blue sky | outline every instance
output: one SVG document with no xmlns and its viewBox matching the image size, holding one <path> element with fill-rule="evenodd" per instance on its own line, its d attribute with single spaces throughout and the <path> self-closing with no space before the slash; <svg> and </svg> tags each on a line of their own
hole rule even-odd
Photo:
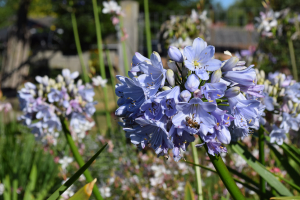
<svg viewBox="0 0 300 200">
<path fill-rule="evenodd" d="M 212 2 L 217 3 L 219 2 L 222 6 L 225 10 L 226 9 L 233 4 L 235 4 L 233 3 L 237 0 L 215 0 Z"/>
</svg>

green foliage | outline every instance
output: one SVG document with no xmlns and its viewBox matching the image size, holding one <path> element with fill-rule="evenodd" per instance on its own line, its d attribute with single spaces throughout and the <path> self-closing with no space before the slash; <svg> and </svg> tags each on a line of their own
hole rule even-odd
<svg viewBox="0 0 300 200">
<path fill-rule="evenodd" d="M 186 182 L 185 191 L 185 195 L 184 200 L 194 200 L 195 199 L 191 184 L 188 182 Z"/>
<path fill-rule="evenodd" d="M 5 183 L 6 192 L 4 196 L 8 196 L 14 200 L 21 199 L 45 199 L 61 181 L 57 176 L 58 172 L 58 166 L 54 161 L 53 156 L 46 152 L 41 145 L 37 144 L 34 137 L 27 128 L 20 124 L 13 122 L 4 126 L 4 130 L 0 134 L 0 181 Z M 16 189 L 18 188 L 20 192 L 17 195 Z"/>
</svg>

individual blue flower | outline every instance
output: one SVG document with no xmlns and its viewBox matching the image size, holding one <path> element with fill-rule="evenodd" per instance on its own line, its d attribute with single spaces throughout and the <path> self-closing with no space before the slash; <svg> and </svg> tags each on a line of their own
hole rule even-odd
<svg viewBox="0 0 300 200">
<path fill-rule="evenodd" d="M 168 50 L 168 54 L 170 58 L 170 59 L 176 62 L 182 63 L 183 61 L 183 56 L 179 49 L 177 47 L 171 46 L 170 46 Z"/>
<path fill-rule="evenodd" d="M 214 140 L 212 140 L 206 143 L 208 148 L 208 153 L 212 155 L 213 156 L 219 155 L 221 153 L 227 153 L 227 148 L 222 146 L 221 143 Z M 203 143 L 201 144 L 197 144 L 196 147 L 201 147 L 205 144 Z"/>
<path fill-rule="evenodd" d="M 286 134 L 285 130 L 279 128 L 275 125 L 273 125 L 273 129 L 270 134 L 270 141 L 271 143 L 275 143 L 275 141 L 278 145 L 282 145 L 284 140 L 286 139 Z"/>
<path fill-rule="evenodd" d="M 141 111 L 143 112 L 146 119 L 160 120 L 162 118 L 163 114 L 163 109 L 161 103 L 161 99 L 159 98 L 151 97 L 143 103 L 140 108 Z"/>
<path fill-rule="evenodd" d="M 215 126 L 216 135 L 218 139 L 221 143 L 228 144 L 230 143 L 231 139 L 231 135 L 228 129 L 228 128 L 233 120 L 234 120 L 234 117 L 231 115 L 229 113 L 228 115 L 226 110 L 222 110 L 218 108 L 214 111 L 210 113 L 216 118 L 217 122 L 217 123 Z"/>
<path fill-rule="evenodd" d="M 218 82 L 220 83 L 206 83 L 203 87 L 202 85 L 201 90 L 205 97 L 209 102 L 215 101 L 215 99 L 218 99 L 223 97 L 226 89 L 227 87 L 225 83 Z"/>
<path fill-rule="evenodd" d="M 206 135 L 216 123 L 216 119 L 211 115 L 207 112 L 211 112 L 216 109 L 216 105 L 213 103 L 208 102 L 204 102 L 200 99 L 198 98 L 194 98 L 189 101 L 189 103 L 183 102 L 178 103 L 176 107 L 179 112 L 173 117 L 172 122 L 175 126 L 175 127 L 180 129 L 185 130 L 190 133 L 195 134 L 200 131 L 201 131 Z"/>
<path fill-rule="evenodd" d="M 29 124 L 29 129 L 30 127 L 31 131 L 35 136 L 36 137 L 40 137 L 44 134 L 43 130 L 42 123 L 41 121 L 34 123 L 30 125 Z"/>
<path fill-rule="evenodd" d="M 187 58 L 184 63 L 187 68 L 192 71 L 196 71 L 196 73 L 199 77 L 200 78 L 204 80 L 208 80 L 209 77 L 207 72 L 210 71 L 214 71 L 220 68 L 222 63 L 218 60 L 213 58 L 215 52 L 215 48 L 212 46 L 207 46 L 207 44 L 204 40 L 200 38 L 196 38 L 193 42 L 193 44 L 194 45 L 185 47 L 184 52 L 184 54 Z"/>
<path fill-rule="evenodd" d="M 156 52 L 153 52 L 150 57 L 151 63 L 149 61 L 145 61 L 141 63 L 138 64 L 140 68 L 140 71 L 146 75 L 141 83 L 142 85 L 147 87 L 148 86 L 153 87 L 154 83 L 158 82 L 160 85 L 160 87 L 163 87 L 165 82 L 166 76 L 166 71 L 163 67 L 160 55 Z"/>
<path fill-rule="evenodd" d="M 223 79 L 232 83 L 237 83 L 238 85 L 236 86 L 243 87 L 243 90 L 241 89 L 242 91 L 246 92 L 249 87 L 252 86 L 256 86 L 256 81 L 257 83 L 256 77 L 256 73 L 254 69 L 253 68 L 254 65 L 252 65 L 247 68 L 243 70 L 235 70 L 236 67 L 238 67 L 239 58 L 233 56 L 228 60 L 225 63 L 221 69 L 223 73 Z"/>
<path fill-rule="evenodd" d="M 186 102 L 188 102 L 189 101 L 191 97 L 191 93 L 187 90 L 184 90 L 180 93 L 180 97 L 181 101 Z"/>
<path fill-rule="evenodd" d="M 274 109 L 274 99 L 267 94 L 269 93 L 263 93 L 264 98 L 261 99 L 262 102 L 265 106 L 268 111 L 273 111 Z"/>
<path fill-rule="evenodd" d="M 54 133 L 54 130 L 60 131 L 62 130 L 62 126 L 60 121 L 58 117 L 55 114 L 50 117 L 46 119 L 44 119 L 43 128 L 47 128 L 50 133 Z"/>
<path fill-rule="evenodd" d="M 282 115 L 282 121 L 280 125 L 280 128 L 284 130 L 286 134 L 287 133 L 291 130 L 289 129 L 291 129 L 295 131 L 298 131 L 299 129 L 299 123 L 297 119 L 292 117 L 292 115 L 285 112 L 283 112 Z"/>
<path fill-rule="evenodd" d="M 52 88 L 50 93 L 48 93 L 48 101 L 51 103 L 60 101 L 60 100 L 62 97 L 61 92 L 56 89 L 54 89 Z"/>
<path fill-rule="evenodd" d="M 132 67 L 130 71 L 131 72 L 135 75 L 140 72 L 140 66 L 139 68 L 138 64 L 145 61 L 149 61 L 151 60 L 147 58 L 140 54 L 141 53 L 136 52 L 132 59 Z"/>
<path fill-rule="evenodd" d="M 294 102 L 296 103 L 300 103 L 300 83 L 295 83 L 292 85 L 287 87 L 285 93 L 286 96 Z"/>
<path fill-rule="evenodd" d="M 180 88 L 181 87 L 177 86 L 173 88 L 173 89 L 161 92 L 156 95 L 158 97 L 156 98 L 161 98 L 161 104 L 165 114 L 169 117 L 170 117 L 176 114 L 177 111 L 176 106 L 176 105 L 180 100 L 179 93 L 180 95 Z"/>
<path fill-rule="evenodd" d="M 173 125 L 169 131 L 169 136 L 174 145 L 173 152 L 173 157 L 176 162 L 180 160 L 182 156 L 180 153 L 181 149 L 182 151 L 186 151 L 187 148 L 189 144 L 195 140 L 195 139 L 194 135 L 187 133 L 189 132 L 183 131 L 182 131 L 180 135 L 177 132 L 178 128 L 177 130 L 174 125 Z"/>
<path fill-rule="evenodd" d="M 85 113 L 90 117 L 94 114 L 96 110 L 95 105 L 98 103 L 96 102 L 89 102 L 85 105 L 84 109 Z"/>
<path fill-rule="evenodd" d="M 226 90 L 224 96 L 228 98 L 232 98 L 235 97 L 240 94 L 240 87 L 236 86 L 232 87 Z"/>
<path fill-rule="evenodd" d="M 168 149 L 173 149 L 173 145 L 171 141 L 169 140 L 168 136 L 168 132 L 167 132 L 165 127 L 166 123 L 166 119 L 165 117 L 162 119 L 158 121 L 152 120 L 148 120 L 144 118 L 140 117 L 135 120 L 139 125 L 135 126 L 131 128 L 124 128 L 127 137 L 130 138 L 132 143 L 137 145 L 143 148 L 147 145 L 149 144 L 151 148 L 155 150 L 156 154 L 160 155 L 164 155 L 168 154 Z"/>
<path fill-rule="evenodd" d="M 84 100 L 88 102 L 93 102 L 93 98 L 95 94 L 94 90 L 92 89 L 94 88 L 84 88 L 78 91 L 82 98 Z"/>
<path fill-rule="evenodd" d="M 198 77 L 194 74 L 191 74 L 187 79 L 187 81 L 185 83 L 185 88 L 191 92 L 193 92 L 198 89 L 199 85 L 200 85 L 200 81 Z"/>
<path fill-rule="evenodd" d="M 231 110 L 231 114 L 235 117 L 234 122 L 236 127 L 239 128 L 245 129 L 248 135 L 249 130 L 249 126 L 253 126 L 258 118 L 260 117 L 259 114 L 257 107 L 258 108 L 260 104 L 260 102 L 256 100 L 247 100 L 241 93 L 237 96 L 232 98 L 228 98 L 229 106 Z"/>
</svg>

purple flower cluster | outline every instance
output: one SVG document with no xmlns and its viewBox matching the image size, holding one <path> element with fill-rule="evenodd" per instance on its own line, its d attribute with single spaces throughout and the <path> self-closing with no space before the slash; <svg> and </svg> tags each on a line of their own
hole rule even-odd
<svg viewBox="0 0 300 200">
<path fill-rule="evenodd" d="M 287 76 L 284 74 L 278 72 L 270 73 L 268 74 L 268 78 L 266 79 L 264 71 L 260 71 L 256 71 L 259 83 L 264 84 L 264 92 L 263 90 L 264 97 L 261 102 L 261 107 L 264 107 L 265 112 L 267 112 L 269 117 L 268 120 L 262 118 L 261 123 L 263 125 L 267 128 L 271 130 L 270 139 L 271 143 L 277 142 L 280 146 L 286 138 L 286 134 L 293 130 L 294 131 L 298 131 L 300 122 L 300 83 L 292 79 L 292 76 Z"/>
<path fill-rule="evenodd" d="M 93 127 L 94 123 L 90 118 L 96 110 L 94 106 L 96 103 L 93 99 L 94 93 L 93 88 L 90 84 L 82 85 L 81 79 L 75 83 L 75 79 L 78 77 L 79 73 L 77 72 L 70 73 L 70 70 L 64 69 L 61 76 L 59 74 L 55 80 L 45 76 L 43 77 L 37 76 L 35 80 L 39 83 L 37 86 L 29 82 L 25 83 L 24 87 L 18 93 L 21 109 L 24 113 L 20 118 L 32 131 L 36 136 L 49 143 L 56 144 L 56 140 L 59 135 L 57 132 L 61 131 L 62 127 L 60 117 L 67 117 L 70 121 L 70 127 L 73 139 L 81 141 L 85 136 L 85 132 Z"/>
<path fill-rule="evenodd" d="M 178 48 L 170 47 L 168 54 L 171 59 L 168 63 L 170 69 L 164 69 L 159 54 L 154 52 L 149 59 L 138 53 L 132 58 L 132 70 L 127 73 L 129 77 L 117 76 L 120 83 L 116 85 L 116 94 L 119 98 L 118 103 L 119 107 L 115 114 L 123 119 L 121 124 L 131 142 L 142 149 L 147 146 L 155 150 L 156 154 L 167 156 L 169 150 L 173 150 L 173 157 L 177 161 L 182 157 L 180 152 L 185 151 L 188 145 L 195 140 L 197 134 L 204 143 L 195 145 L 199 147 L 206 144 L 212 156 L 228 150 L 221 144 L 229 144 L 231 140 L 230 125 L 233 133 L 248 135 L 250 128 L 257 128 L 260 117 L 259 101 L 245 97 L 241 91 L 248 95 L 261 97 L 263 86 L 257 85 L 256 74 L 253 66 L 247 67 L 234 56 L 223 62 L 214 58 L 215 49 L 200 38 L 196 38 L 191 46 L 187 46 L 182 53 Z"/>
</svg>

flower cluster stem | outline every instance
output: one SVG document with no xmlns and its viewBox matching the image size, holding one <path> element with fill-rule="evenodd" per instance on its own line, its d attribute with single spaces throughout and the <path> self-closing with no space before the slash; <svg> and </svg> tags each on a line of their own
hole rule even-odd
<svg viewBox="0 0 300 200">
<path fill-rule="evenodd" d="M 116 84 L 114 71 L 113 66 L 111 61 L 110 52 L 107 48 L 106 51 L 106 56 L 109 68 L 110 75 L 111 79 L 112 86 L 114 87 Z M 115 100 L 117 104 L 117 99 L 118 99 L 116 95 L 115 96 Z"/>
<path fill-rule="evenodd" d="M 68 127 L 68 122 L 62 116 L 60 119 L 64 133 L 66 137 L 68 143 L 75 159 L 79 166 L 81 167 L 85 164 L 84 161 L 79 153 L 79 152 L 74 142 Z M 98 189 L 95 184 L 95 186 L 93 188 L 93 192 L 97 200 L 103 200 L 103 199 Z M 93 179 L 89 171 L 87 170 L 84 172 L 84 176 L 86 177 L 87 182 L 92 182 L 93 180 Z"/>
<path fill-rule="evenodd" d="M 197 186 L 196 191 L 198 196 L 198 200 L 203 200 L 202 183 L 201 176 L 200 167 L 196 166 L 194 166 L 196 175 L 196 180 Z M 195 142 L 193 142 L 191 143 L 192 149 L 193 159 L 195 164 L 199 165 L 199 162 L 197 149 L 195 145 Z"/>
<path fill-rule="evenodd" d="M 293 72 L 293 76 L 296 81 L 298 81 L 298 73 L 296 63 L 295 55 L 294 51 L 293 42 L 291 38 L 289 38 L 288 41 L 289 50 L 291 61 Z"/>
<path fill-rule="evenodd" d="M 263 140 L 265 140 L 264 133 L 264 129 L 261 127 L 260 127 L 258 132 L 259 138 L 259 162 L 263 165 L 265 165 L 265 161 L 264 146 L 265 141 Z M 260 179 L 260 188 L 261 192 L 260 199 L 262 200 L 266 199 L 264 198 L 266 191 L 266 186 L 265 188 L 266 183 L 264 179 L 261 176 Z"/>
<path fill-rule="evenodd" d="M 99 12 L 96 0 L 92 0 L 93 6 L 94 15 L 95 19 L 96 31 L 97 38 L 98 52 L 99 61 L 100 71 L 102 79 L 106 79 L 106 75 L 103 57 L 103 53 L 102 50 L 103 48 L 101 32 L 101 27 L 99 18 L 98 14 Z M 106 113 L 106 116 L 107 126 L 110 131 L 111 127 L 111 119 L 109 111 L 108 103 L 108 99 L 107 86 L 103 87 L 104 97 L 104 101 Z"/>
<path fill-rule="evenodd" d="M 73 29 L 74 36 L 75 40 L 76 47 L 82 69 L 83 77 L 84 82 L 87 83 L 89 82 L 89 79 L 87 69 L 84 63 L 80 41 L 79 37 L 77 24 L 76 17 L 74 12 L 75 11 L 71 12 L 71 18 Z M 73 4 L 72 0 L 71 2 L 70 0 L 70 6 L 74 5 Z"/>
<path fill-rule="evenodd" d="M 150 59 L 150 57 L 152 53 L 151 35 L 150 27 L 149 10 L 149 5 L 148 0 L 144 0 L 144 5 L 145 21 L 145 28 L 146 36 L 147 46 L 148 56 Z"/>
<path fill-rule="evenodd" d="M 123 59 L 124 65 L 125 73 L 129 71 L 128 60 L 126 48 L 126 40 L 125 38 L 122 39 L 123 36 L 124 38 L 123 28 L 123 17 L 120 15 L 119 19 L 120 23 L 120 29 L 121 37 L 120 37 L 122 48 L 123 55 Z"/>
<path fill-rule="evenodd" d="M 211 161 L 219 175 L 225 186 L 231 195 L 233 199 L 238 200 L 243 200 L 245 199 L 239 188 L 237 186 L 234 180 L 228 170 L 221 157 L 222 156 L 213 156 L 208 153 L 208 148 L 206 144 L 204 146 L 209 156 Z"/>
</svg>

